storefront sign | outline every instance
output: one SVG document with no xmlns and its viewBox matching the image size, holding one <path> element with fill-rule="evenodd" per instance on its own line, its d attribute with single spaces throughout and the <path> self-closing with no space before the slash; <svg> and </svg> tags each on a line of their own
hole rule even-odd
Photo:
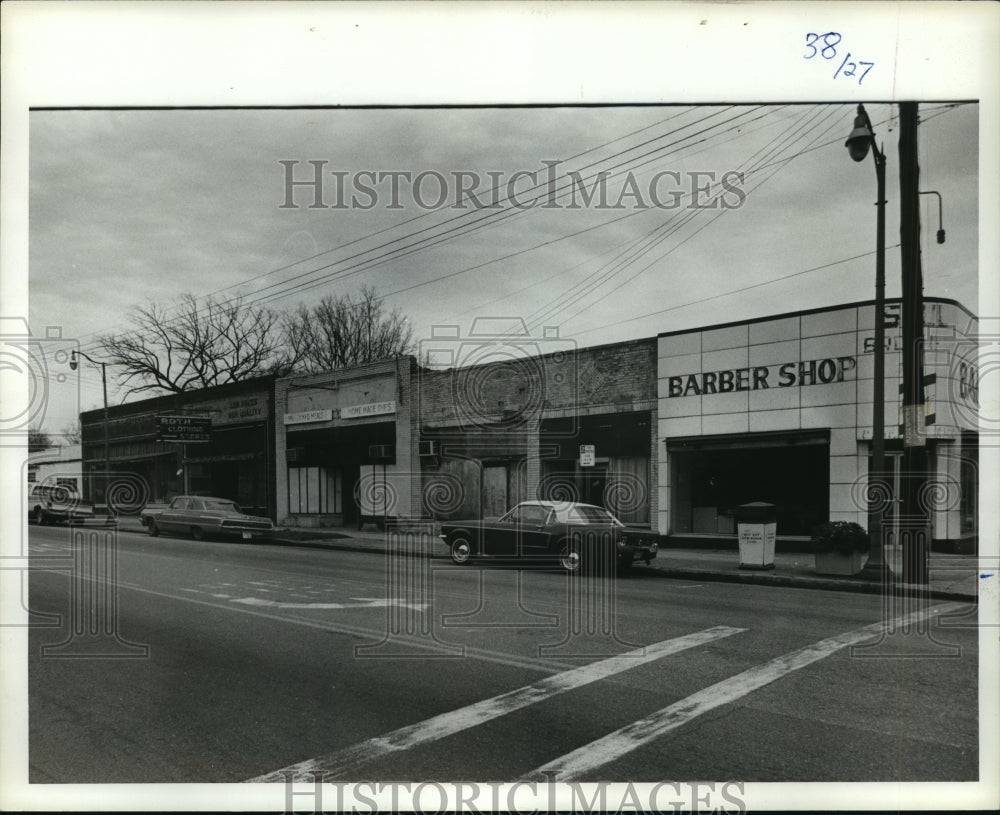
<svg viewBox="0 0 1000 815">
<path fill-rule="evenodd" d="M 333 411 L 330 409 L 323 409 L 293 413 L 286 413 L 283 418 L 284 425 L 331 421 Z"/>
<path fill-rule="evenodd" d="M 348 419 L 361 418 L 378 415 L 393 414 L 396 412 L 396 402 L 393 400 L 345 407 L 341 408 L 340 415 L 342 419 Z"/>
<path fill-rule="evenodd" d="M 595 466 L 596 460 L 596 456 L 595 445 L 580 445 L 580 467 L 591 467 Z"/>
<path fill-rule="evenodd" d="M 257 421 L 266 419 L 268 415 L 268 409 L 267 398 L 263 395 L 252 395 L 229 400 L 223 404 L 219 416 L 215 418 L 215 424 L 224 424 Z"/>
<path fill-rule="evenodd" d="M 852 355 L 834 358 L 787 363 L 779 365 L 751 367 L 668 377 L 667 397 L 675 397 L 767 389 L 773 387 L 792 387 L 841 382 L 854 378 L 852 374 L 856 367 L 856 359 Z"/>
<path fill-rule="evenodd" d="M 214 427 L 265 421 L 269 416 L 269 396 L 265 393 L 252 393 L 225 399 L 217 399 L 194 403 L 189 406 L 189 410 L 211 415 Z"/>
<path fill-rule="evenodd" d="M 157 437 L 159 441 L 190 443 L 211 441 L 211 432 L 212 422 L 211 418 L 188 416 L 157 416 Z"/>
</svg>

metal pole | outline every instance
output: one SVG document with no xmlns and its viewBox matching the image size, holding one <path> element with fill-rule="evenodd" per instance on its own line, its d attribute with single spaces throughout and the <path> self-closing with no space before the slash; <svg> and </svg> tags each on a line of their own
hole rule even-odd
<svg viewBox="0 0 1000 815">
<path fill-rule="evenodd" d="M 110 469 L 109 440 L 109 426 L 108 405 L 106 375 L 106 363 L 101 361 L 103 400 L 104 438 L 104 460 L 105 464 L 104 483 L 104 494 L 105 504 L 108 514 L 111 515 L 111 509 L 108 497 L 108 484 Z"/>
<path fill-rule="evenodd" d="M 911 529 L 902 551 L 904 583 L 923 584 L 928 583 L 930 521 L 929 514 L 921 498 L 923 485 L 926 480 L 926 447 L 922 357 L 923 327 L 922 278 L 920 251 L 919 173 L 918 146 L 918 102 L 902 102 L 900 106 L 899 156 L 900 160 L 900 226 L 902 293 L 903 385 L 903 463 L 902 514 Z"/>
<path fill-rule="evenodd" d="M 853 129 L 845 144 L 853 160 L 862 162 L 870 149 L 875 164 L 877 187 L 876 279 L 875 284 L 872 415 L 871 464 L 868 475 L 869 560 L 864 570 L 871 577 L 887 578 L 883 544 L 883 519 L 885 499 L 893 488 L 884 482 L 885 474 L 884 429 L 885 399 L 884 373 L 885 361 L 885 178 L 886 156 L 877 145 L 870 119 L 863 105 L 859 103 Z"/>
<path fill-rule="evenodd" d="M 885 302 L 885 173 L 886 159 L 884 153 L 878 150 L 872 137 L 873 158 L 875 163 L 877 182 L 877 233 L 875 314 L 873 392 L 872 469 L 877 478 L 885 478 L 884 431 Z M 870 496 L 869 516 L 870 554 L 868 566 L 871 570 L 883 570 L 885 566 L 882 523 L 883 509 L 872 499 L 878 496 L 877 492 Z M 869 489 L 873 485 L 869 475 Z"/>
</svg>

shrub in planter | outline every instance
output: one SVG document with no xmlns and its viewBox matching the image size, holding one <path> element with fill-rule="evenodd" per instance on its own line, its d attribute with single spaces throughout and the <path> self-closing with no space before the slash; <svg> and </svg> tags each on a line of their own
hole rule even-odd
<svg viewBox="0 0 1000 815">
<path fill-rule="evenodd" d="M 818 553 L 834 551 L 847 556 L 853 552 L 868 552 L 870 543 L 868 534 L 860 525 L 850 522 L 835 521 L 819 525 L 813 529 L 811 540 L 813 551 Z"/>
<path fill-rule="evenodd" d="M 861 570 L 866 562 L 870 544 L 868 533 L 858 524 L 850 522 L 834 521 L 817 526 L 812 532 L 811 543 L 816 559 L 816 570 L 822 573 L 844 575 L 854 574 Z"/>
</svg>

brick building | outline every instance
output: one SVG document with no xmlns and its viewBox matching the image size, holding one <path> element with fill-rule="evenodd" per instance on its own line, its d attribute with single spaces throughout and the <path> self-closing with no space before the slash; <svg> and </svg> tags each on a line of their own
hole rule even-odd
<svg viewBox="0 0 1000 815">
<path fill-rule="evenodd" d="M 108 463 L 105 459 L 104 415 L 101 409 L 80 413 L 85 500 L 101 505 L 106 501 L 106 484 L 119 485 L 119 510 L 139 509 L 146 502 L 165 501 L 178 494 L 191 493 L 228 498 L 255 514 L 275 516 L 274 481 L 273 377 L 261 377 L 205 389 L 177 394 L 167 394 L 108 408 Z M 161 431 L 162 420 L 172 417 L 193 417 L 208 425 L 197 441 L 185 442 L 166 440 Z"/>
<path fill-rule="evenodd" d="M 535 497 L 585 501 L 608 505 L 628 523 L 649 528 L 656 516 L 656 418 L 655 339 L 581 349 L 552 335 L 537 341 L 506 330 L 485 334 L 481 327 L 465 337 L 438 334 L 420 351 L 433 367 L 422 367 L 410 356 L 345 370 L 279 380 L 276 387 L 276 437 L 278 521 L 294 525 L 350 525 L 389 516 L 445 518 L 498 516 L 520 501 Z"/>
</svg>

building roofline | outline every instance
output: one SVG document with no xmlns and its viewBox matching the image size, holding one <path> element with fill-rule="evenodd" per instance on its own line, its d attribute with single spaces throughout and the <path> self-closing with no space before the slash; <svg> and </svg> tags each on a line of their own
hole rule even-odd
<svg viewBox="0 0 1000 815">
<path fill-rule="evenodd" d="M 123 416 L 134 416 L 187 406 L 224 397 L 228 394 L 256 390 L 266 390 L 272 396 L 276 377 L 270 374 L 178 393 L 164 392 L 139 400 L 108 406 L 108 418 L 119 418 Z M 81 422 L 103 423 L 103 407 L 80 412 Z"/>
<path fill-rule="evenodd" d="M 667 337 L 726 328 L 743 325 L 772 321 L 813 314 L 844 310 L 866 306 L 873 306 L 876 302 L 872 299 L 816 308 L 787 312 L 771 315 L 689 328 L 658 333 L 656 337 Z M 956 299 L 924 296 L 922 301 L 953 305 L 959 308 L 973 320 L 978 320 L 977 316 Z M 902 297 L 886 297 L 885 303 L 897 303 L 902 302 Z"/>
</svg>

